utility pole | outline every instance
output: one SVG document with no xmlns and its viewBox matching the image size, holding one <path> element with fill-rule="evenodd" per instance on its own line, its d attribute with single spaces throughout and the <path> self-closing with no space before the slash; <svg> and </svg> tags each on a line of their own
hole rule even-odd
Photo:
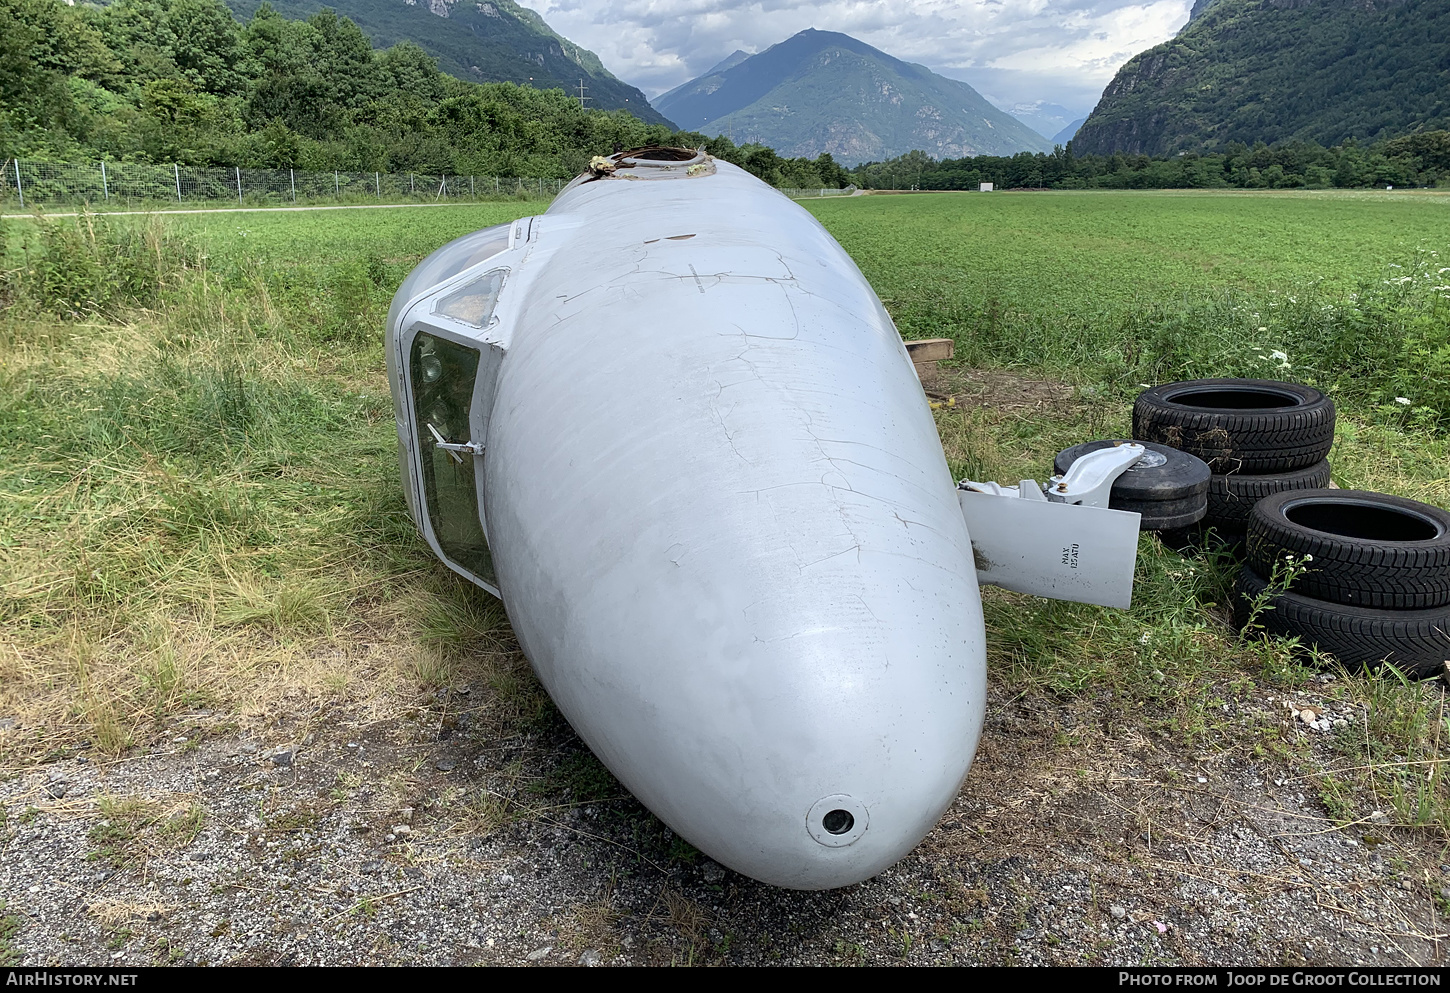
<svg viewBox="0 0 1450 993">
<path fill-rule="evenodd" d="M 581 110 L 585 110 L 585 101 L 593 98 L 586 96 L 586 88 L 581 78 L 578 84 L 579 95 L 578 96 Z"/>
</svg>

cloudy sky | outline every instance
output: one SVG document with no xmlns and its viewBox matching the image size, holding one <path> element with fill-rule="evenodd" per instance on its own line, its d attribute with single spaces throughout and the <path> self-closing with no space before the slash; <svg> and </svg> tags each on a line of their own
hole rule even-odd
<svg viewBox="0 0 1450 993">
<path fill-rule="evenodd" d="M 756 53 L 807 27 L 844 32 L 903 60 L 920 63 L 941 74 L 966 81 L 1002 107 L 1044 101 L 1086 114 L 1118 67 L 1131 56 L 1170 37 L 1187 21 L 1190 0 L 885 0 L 519 0 L 542 13 L 556 31 L 597 53 L 611 72 L 644 90 L 651 98 L 699 74 L 736 49 Z"/>
</svg>

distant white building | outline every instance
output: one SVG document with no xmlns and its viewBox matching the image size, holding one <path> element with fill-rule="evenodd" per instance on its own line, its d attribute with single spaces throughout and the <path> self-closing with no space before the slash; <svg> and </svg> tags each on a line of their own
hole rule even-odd
<svg viewBox="0 0 1450 993">
<path fill-rule="evenodd" d="M 983 182 L 979 184 L 979 192 L 992 192 L 994 189 L 994 184 L 990 182 Z"/>
</svg>

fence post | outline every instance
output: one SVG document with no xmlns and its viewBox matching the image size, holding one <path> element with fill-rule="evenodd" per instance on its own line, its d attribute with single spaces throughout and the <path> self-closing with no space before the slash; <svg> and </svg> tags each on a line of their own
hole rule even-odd
<svg viewBox="0 0 1450 993">
<path fill-rule="evenodd" d="M 17 191 L 19 198 L 20 207 L 23 211 L 25 205 L 24 203 L 19 164 L 19 157 L 14 158 L 14 166 L 16 179 Z"/>
<path fill-rule="evenodd" d="M 475 190 L 474 185 L 474 177 L 470 176 L 470 198 L 476 198 Z"/>
<path fill-rule="evenodd" d="M 415 189 L 414 174 L 410 172 L 410 195 L 415 193 Z"/>
<path fill-rule="evenodd" d="M 179 176 L 179 165 L 175 163 L 173 165 L 176 189 L 178 199 L 178 203 L 182 201 L 181 186 Z"/>
<path fill-rule="evenodd" d="M 380 174 L 375 171 L 375 186 L 378 199 L 381 200 L 380 179 Z"/>
<path fill-rule="evenodd" d="M 100 167 L 103 189 L 103 199 L 108 202 L 109 198 L 106 169 L 104 161 L 103 159 L 100 163 Z"/>
<path fill-rule="evenodd" d="M 334 170 L 335 190 L 335 196 L 340 196 L 340 185 L 337 170 Z"/>
<path fill-rule="evenodd" d="M 496 176 L 493 178 L 494 182 L 494 192 L 496 196 L 499 192 L 499 184 L 498 177 Z"/>
<path fill-rule="evenodd" d="M 291 190 L 291 199 L 294 204 L 296 203 L 295 182 L 295 170 L 289 167 L 289 182 Z"/>
<path fill-rule="evenodd" d="M 238 194 L 239 206 L 243 205 L 242 194 L 242 190 L 239 167 L 234 167 L 235 171 Z"/>
</svg>

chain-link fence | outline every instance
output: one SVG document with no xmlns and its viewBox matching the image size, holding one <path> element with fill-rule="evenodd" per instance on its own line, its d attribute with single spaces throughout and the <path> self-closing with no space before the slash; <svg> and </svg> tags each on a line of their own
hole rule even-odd
<svg viewBox="0 0 1450 993">
<path fill-rule="evenodd" d="M 93 209 L 195 205 L 279 206 L 297 204 L 384 202 L 389 203 L 431 202 L 456 199 L 543 198 L 555 196 L 568 181 L 556 179 L 370 172 L 323 172 L 283 169 L 199 168 L 171 165 L 102 162 L 61 163 L 10 158 L 0 168 L 0 208 L 7 211 L 45 207 L 89 205 Z"/>
<path fill-rule="evenodd" d="M 839 189 L 829 189 L 825 188 L 817 189 L 781 188 L 780 192 L 792 199 L 823 198 L 827 197 L 850 196 L 857 192 L 857 186 L 852 185 Z"/>
<path fill-rule="evenodd" d="M 102 162 L 61 163 L 9 158 L 0 167 L 0 212 L 39 208 L 88 206 L 93 209 L 154 208 L 179 205 L 208 206 L 282 206 L 300 204 L 400 203 L 554 197 L 569 181 L 559 179 L 369 172 L 325 172 L 284 169 L 204 168 L 151 164 Z M 841 189 L 781 189 L 791 199 L 852 195 L 857 187 Z"/>
</svg>

